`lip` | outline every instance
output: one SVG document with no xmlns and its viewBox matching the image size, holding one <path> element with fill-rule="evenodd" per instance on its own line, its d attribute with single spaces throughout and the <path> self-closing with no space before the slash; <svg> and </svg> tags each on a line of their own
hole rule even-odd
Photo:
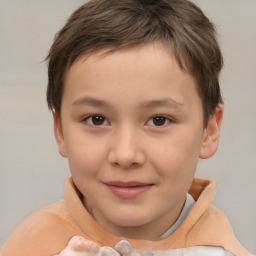
<svg viewBox="0 0 256 256">
<path fill-rule="evenodd" d="M 112 182 L 108 182 L 104 183 L 115 196 L 125 199 L 131 199 L 136 198 L 143 194 L 150 189 L 153 185 L 153 184 L 144 183 L 135 181 L 128 182 L 116 181 L 110 181 Z"/>
</svg>

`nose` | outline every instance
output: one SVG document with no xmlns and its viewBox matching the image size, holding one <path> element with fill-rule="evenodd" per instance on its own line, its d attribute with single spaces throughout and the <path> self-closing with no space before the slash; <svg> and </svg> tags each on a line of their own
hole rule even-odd
<svg viewBox="0 0 256 256">
<path fill-rule="evenodd" d="M 108 159 L 111 165 L 119 166 L 120 167 L 124 169 L 126 169 L 138 167 L 143 165 L 145 161 L 145 155 L 143 150 L 143 146 L 140 139 L 140 134 L 138 134 L 130 129 L 126 128 L 119 131 L 114 134 L 111 139 L 111 147 L 109 153 Z"/>
</svg>

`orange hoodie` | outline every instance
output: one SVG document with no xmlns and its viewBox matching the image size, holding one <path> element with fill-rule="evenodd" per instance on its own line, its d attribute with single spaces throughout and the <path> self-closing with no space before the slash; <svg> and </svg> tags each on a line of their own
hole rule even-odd
<svg viewBox="0 0 256 256">
<path fill-rule="evenodd" d="M 50 256 L 58 253 L 65 247 L 72 236 L 76 235 L 80 235 L 97 243 L 102 246 L 107 246 L 114 247 L 122 238 L 117 237 L 100 227 L 86 210 L 81 201 L 81 195 L 70 178 L 65 185 L 64 196 L 64 200 L 48 206 L 35 212 L 26 218 L 9 237 L 2 250 L 1 256 Z M 133 248 L 138 249 L 151 248 L 155 250 L 164 250 L 204 245 L 207 246 L 217 246 L 221 247 L 237 256 L 251 256 L 252 254 L 242 247 L 235 237 L 230 224 L 224 213 L 214 207 L 211 203 L 216 190 L 216 184 L 214 181 L 195 178 L 189 191 L 196 202 L 186 217 L 177 229 L 171 235 L 164 239 L 157 241 L 152 241 L 127 239 Z"/>
</svg>

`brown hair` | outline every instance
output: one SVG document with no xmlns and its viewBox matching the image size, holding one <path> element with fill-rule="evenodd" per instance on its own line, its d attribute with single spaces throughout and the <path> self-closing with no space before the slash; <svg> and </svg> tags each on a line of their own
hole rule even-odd
<svg viewBox="0 0 256 256">
<path fill-rule="evenodd" d="M 209 118 L 215 111 L 217 106 L 222 102 L 218 79 L 223 63 L 222 55 L 217 41 L 214 26 L 198 7 L 189 1 L 185 0 L 92 0 L 82 6 L 73 13 L 63 28 L 56 34 L 54 42 L 49 52 L 48 58 L 48 79 L 47 100 L 49 108 L 53 111 L 60 117 L 63 86 L 63 82 L 65 73 L 79 56 L 86 54 L 90 54 L 98 50 L 105 48 L 109 49 L 108 54 L 125 47 L 131 47 L 137 44 L 144 44 L 154 42 L 160 42 L 169 49 L 173 53 L 181 68 L 191 73 L 197 81 L 198 85 L 198 91 L 201 98 L 204 111 L 204 124 L 206 125 Z"/>
</svg>

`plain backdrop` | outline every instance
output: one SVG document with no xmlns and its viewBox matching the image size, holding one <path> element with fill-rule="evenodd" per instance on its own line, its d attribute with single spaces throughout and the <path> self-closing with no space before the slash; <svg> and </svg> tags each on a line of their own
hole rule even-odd
<svg viewBox="0 0 256 256">
<path fill-rule="evenodd" d="M 69 175 L 67 160 L 60 157 L 58 153 L 53 134 L 52 115 L 47 109 L 45 97 L 47 81 L 47 67 L 44 59 L 53 40 L 54 35 L 64 23 L 73 10 L 85 2 L 80 0 L 12 0 L 8 1 L 0 0 L 0 206 L 0 248 L 11 232 L 23 218 L 35 210 L 62 198 L 64 184 Z M 217 180 L 218 188 L 214 203 L 226 213 L 234 229 L 236 236 L 247 249 L 256 254 L 256 101 L 256 0 L 197 0 L 193 1 L 198 4 L 216 25 L 225 61 L 225 67 L 221 76 L 221 85 L 225 102 L 225 111 L 219 150 L 215 156 L 208 160 L 200 160 L 196 176 Z"/>
</svg>

